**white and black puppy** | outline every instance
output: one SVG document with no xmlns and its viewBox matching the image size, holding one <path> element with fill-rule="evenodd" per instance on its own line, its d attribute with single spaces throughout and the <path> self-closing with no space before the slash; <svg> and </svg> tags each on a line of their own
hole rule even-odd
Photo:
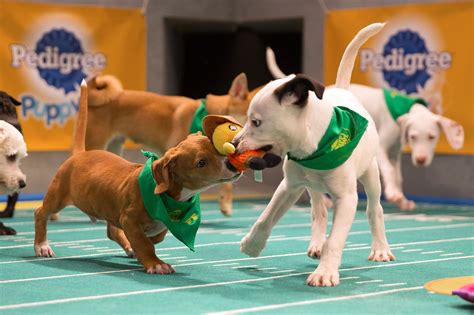
<svg viewBox="0 0 474 315">
<path fill-rule="evenodd" d="M 349 89 L 356 97 L 373 118 L 379 135 L 381 149 L 378 153 L 377 157 L 384 185 L 384 195 L 387 200 L 396 203 L 401 210 L 413 210 L 416 206 L 414 202 L 406 198 L 402 188 L 401 153 L 404 146 L 408 144 L 411 149 L 411 158 L 413 166 L 425 167 L 429 166 L 433 160 L 435 148 L 443 131 L 451 147 L 457 150 L 463 147 L 464 139 L 464 131 L 462 126 L 455 121 L 441 115 L 441 97 L 439 91 L 431 91 L 420 89 L 424 98 L 407 96 L 397 92 L 356 84 L 351 84 Z M 275 78 L 282 78 L 287 77 L 277 65 L 274 54 L 271 48 L 267 48 L 266 60 L 269 70 Z M 397 104 L 397 99 L 401 102 Z"/>
<path fill-rule="evenodd" d="M 294 75 L 270 82 L 253 98 L 248 111 L 248 122 L 234 140 L 239 151 L 271 147 L 270 151 L 281 156 L 287 156 L 284 163 L 284 178 L 274 194 L 269 204 L 248 233 L 241 242 L 241 251 L 251 256 L 258 256 L 264 247 L 273 227 L 307 188 L 310 192 L 312 200 L 312 237 L 308 250 L 309 257 L 320 257 L 321 261 L 317 268 L 307 279 L 307 284 L 314 286 L 333 286 L 339 283 L 339 268 L 346 239 L 354 218 L 358 201 L 356 186 L 358 180 L 362 183 L 368 196 L 367 210 L 373 238 L 369 259 L 376 261 L 389 261 L 394 259 L 387 242 L 383 217 L 383 209 L 380 203 L 381 188 L 376 154 L 378 149 L 378 137 L 373 120 L 348 89 L 352 70 L 358 50 L 365 41 L 383 28 L 384 24 L 376 23 L 363 28 L 348 46 L 343 56 L 338 70 L 336 88 L 326 91 L 321 84 L 303 75 Z M 327 211 L 323 201 L 323 193 L 329 193 L 335 202 L 333 225 L 330 235 L 326 241 Z"/>
<path fill-rule="evenodd" d="M 26 175 L 19 169 L 20 160 L 27 155 L 27 149 L 22 134 L 12 125 L 0 119 L 0 194 L 4 194 L 11 195 L 18 192 L 22 188 L 26 187 Z M 0 235 L 9 234 L 17 234 L 14 230 L 6 227 L 0 224 Z"/>
</svg>

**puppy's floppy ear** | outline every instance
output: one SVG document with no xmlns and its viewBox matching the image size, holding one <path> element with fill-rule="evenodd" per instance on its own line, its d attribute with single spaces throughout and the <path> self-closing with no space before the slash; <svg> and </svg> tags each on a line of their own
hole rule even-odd
<svg viewBox="0 0 474 315">
<path fill-rule="evenodd" d="M 408 141 L 408 132 L 409 122 L 408 124 L 409 118 L 409 114 L 404 114 L 397 118 L 397 122 L 399 125 L 401 129 L 401 145 L 404 146 Z"/>
<path fill-rule="evenodd" d="M 438 116 L 438 123 L 445 134 L 449 144 L 453 149 L 457 150 L 462 148 L 464 143 L 464 130 L 462 126 L 455 121 L 450 119 L 443 116 Z"/>
<path fill-rule="evenodd" d="M 246 99 L 249 92 L 248 89 L 248 82 L 245 73 L 240 73 L 239 75 L 235 77 L 233 81 L 230 89 L 228 93 L 231 97 L 240 101 L 242 101 Z"/>
<path fill-rule="evenodd" d="M 5 141 L 6 136 L 6 132 L 4 128 L 0 127 L 0 144 L 3 143 L 4 139 Z"/>
<path fill-rule="evenodd" d="M 172 179 L 172 171 L 175 162 L 173 157 L 169 158 L 165 156 L 157 161 L 153 162 L 152 169 L 153 176 L 156 182 L 156 185 L 154 193 L 156 194 L 160 194 L 167 191 L 170 187 Z"/>
<path fill-rule="evenodd" d="M 16 106 L 20 106 L 22 103 L 11 96 L 9 96 L 10 99 L 12 103 Z"/>
<path fill-rule="evenodd" d="M 300 74 L 298 74 L 291 80 L 285 83 L 276 89 L 275 89 L 274 93 L 282 105 L 288 105 L 292 104 L 300 106 L 305 106 L 307 102 L 309 91 L 314 91 L 318 99 L 322 99 L 325 87 L 319 82 L 307 76 Z"/>
</svg>

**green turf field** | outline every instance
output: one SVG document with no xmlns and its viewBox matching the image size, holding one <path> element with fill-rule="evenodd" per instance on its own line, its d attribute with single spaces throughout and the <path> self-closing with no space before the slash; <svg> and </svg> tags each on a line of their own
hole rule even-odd
<svg viewBox="0 0 474 315">
<path fill-rule="evenodd" d="M 470 304 L 457 297 L 429 293 L 422 287 L 427 281 L 445 277 L 474 275 L 474 207 L 419 204 L 418 212 L 402 213 L 387 205 L 385 218 L 389 242 L 397 259 L 389 263 L 367 262 L 371 239 L 362 201 L 348 239 L 340 271 L 341 283 L 338 287 L 318 288 L 305 286 L 305 280 L 319 262 L 305 257 L 310 235 L 310 213 L 307 205 L 294 206 L 275 228 L 265 250 L 260 258 L 250 258 L 240 253 L 238 243 L 266 205 L 266 201 L 240 201 L 235 203 L 234 217 L 223 218 L 214 202 L 202 202 L 203 222 L 196 241 L 196 253 L 191 252 L 170 235 L 156 247 L 159 257 L 173 265 L 178 273 L 171 275 L 147 275 L 134 259 L 127 258 L 117 244 L 106 239 L 104 223 L 91 224 L 84 214 L 74 209 L 62 210 L 60 221 L 49 224 L 48 238 L 57 255 L 57 258 L 35 258 L 33 250 L 34 227 L 32 210 L 17 211 L 15 219 L 3 221 L 18 230 L 18 236 L 0 237 L 0 314 L 99 314 L 103 313 L 126 314 L 206 314 L 210 313 L 315 314 L 335 313 L 342 314 L 388 313 L 393 314 L 472 314 L 474 310 Z"/>
</svg>

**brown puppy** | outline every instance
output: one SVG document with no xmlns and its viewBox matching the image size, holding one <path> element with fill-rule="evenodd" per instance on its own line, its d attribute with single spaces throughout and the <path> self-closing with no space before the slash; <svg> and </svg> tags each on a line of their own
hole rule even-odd
<svg viewBox="0 0 474 315">
<path fill-rule="evenodd" d="M 51 257 L 55 254 L 48 244 L 46 228 L 49 216 L 58 212 L 67 205 L 75 205 L 91 217 L 107 221 L 107 236 L 121 246 L 129 256 L 135 254 L 148 273 L 173 273 L 174 269 L 156 256 L 154 246 L 163 240 L 167 230 L 163 223 L 150 217 L 142 199 L 138 178 L 144 166 L 140 164 L 131 163 L 112 153 L 100 150 L 85 151 L 85 133 L 87 122 L 87 88 L 84 81 L 81 90 L 81 101 L 74 139 L 73 155 L 62 164 L 49 187 L 42 206 L 35 211 L 35 252 L 37 256 Z M 234 180 L 241 175 L 226 168 L 225 157 L 218 154 L 208 138 L 199 134 L 192 134 L 175 147 L 167 151 L 163 157 L 152 164 L 152 173 L 156 183 L 155 194 L 167 193 L 173 199 L 183 201 L 188 200 L 198 192 L 218 183 Z"/>
<path fill-rule="evenodd" d="M 108 75 L 102 75 L 89 80 L 88 84 L 89 94 L 89 117 L 86 136 L 86 150 L 104 149 L 121 155 L 123 144 L 126 138 L 148 146 L 161 154 L 187 137 L 190 132 L 193 119 L 202 101 L 180 96 L 166 96 L 143 91 L 123 90 L 121 82 L 115 77 Z M 235 78 L 227 95 L 218 96 L 210 94 L 205 98 L 205 108 L 208 115 L 230 115 L 245 124 L 246 114 L 250 101 L 260 88 L 248 91 L 246 74 L 242 73 Z M 230 215 L 232 211 L 232 185 L 229 183 L 224 185 L 221 191 L 220 207 L 223 214 Z"/>
</svg>

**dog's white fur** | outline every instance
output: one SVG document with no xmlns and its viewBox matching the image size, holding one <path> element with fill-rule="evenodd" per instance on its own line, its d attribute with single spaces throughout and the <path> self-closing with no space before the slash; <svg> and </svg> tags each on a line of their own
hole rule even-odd
<svg viewBox="0 0 474 315">
<path fill-rule="evenodd" d="M 386 199 L 397 204 L 401 210 L 415 210 L 415 203 L 405 197 L 402 187 L 401 160 L 401 151 L 407 143 L 411 149 L 411 158 L 413 166 L 429 166 L 433 160 L 435 148 L 439 140 L 441 130 L 446 136 L 449 144 L 456 150 L 462 148 L 464 140 L 464 134 L 463 127 L 458 123 L 441 115 L 441 97 L 438 91 L 430 91 L 429 95 L 426 89 L 419 88 L 422 97 L 430 101 L 430 108 L 425 107 L 421 104 L 415 104 L 408 113 L 394 121 L 387 107 L 382 89 L 374 88 L 357 84 L 350 84 L 349 89 L 370 114 L 374 120 L 379 136 L 381 149 L 378 153 L 377 157 L 384 184 L 384 191 Z M 275 78 L 282 78 L 286 76 L 277 65 L 273 51 L 267 47 L 267 64 L 270 71 Z"/>
<path fill-rule="evenodd" d="M 411 210 L 415 208 L 415 203 L 405 197 L 402 188 L 401 159 L 401 152 L 406 143 L 411 147 L 411 158 L 413 166 L 429 166 L 433 160 L 435 148 L 439 140 L 441 130 L 445 133 L 447 139 L 452 148 L 459 149 L 463 146 L 464 138 L 464 131 L 460 124 L 448 118 L 434 113 L 429 109 L 421 104 L 414 104 L 408 113 L 394 121 L 389 112 L 382 90 L 361 85 L 352 84 L 349 89 L 373 117 L 379 134 L 381 149 L 378 155 L 378 160 L 384 184 L 384 191 L 386 199 L 396 203 L 403 210 Z"/>
<path fill-rule="evenodd" d="M 20 189 L 20 181 L 26 182 L 26 175 L 19 169 L 20 160 L 27 156 L 27 149 L 22 134 L 12 125 L 0 119 L 0 194 L 12 194 Z"/>
<path fill-rule="evenodd" d="M 349 85 L 352 70 L 359 47 L 369 38 L 381 30 L 384 24 L 376 23 L 362 29 L 348 46 L 341 61 L 338 73 L 336 87 L 325 92 L 322 101 L 310 90 L 306 105 L 302 107 L 294 105 L 295 95 L 290 93 L 284 96 L 280 103 L 273 91 L 296 77 L 292 76 L 270 82 L 253 98 L 248 111 L 248 120 L 240 134 L 234 140 L 238 145 L 238 150 L 257 149 L 267 145 L 272 145 L 272 152 L 283 156 L 289 153 L 298 158 L 308 157 L 316 148 L 328 126 L 335 106 L 343 105 L 357 112 L 369 121 L 367 129 L 350 158 L 339 167 L 325 171 L 320 171 L 306 168 L 286 158 L 283 166 L 284 178 L 274 194 L 269 204 L 246 236 L 241 240 L 241 251 L 251 256 L 258 256 L 264 247 L 273 227 L 299 197 L 305 189 L 309 189 L 312 200 L 312 237 L 308 250 L 309 257 L 322 257 L 318 268 L 307 279 L 308 284 L 314 286 L 330 286 L 339 284 L 339 268 L 346 239 L 354 218 L 358 200 L 356 188 L 357 179 L 363 184 L 368 196 L 367 212 L 373 237 L 372 249 L 368 259 L 378 261 L 394 260 L 386 238 L 383 217 L 383 209 L 380 203 L 381 188 L 376 157 L 378 138 L 374 122 L 366 111 L 352 94 L 346 89 Z M 323 193 L 329 193 L 335 201 L 333 229 L 326 241 L 327 211 L 323 201 Z"/>
</svg>

